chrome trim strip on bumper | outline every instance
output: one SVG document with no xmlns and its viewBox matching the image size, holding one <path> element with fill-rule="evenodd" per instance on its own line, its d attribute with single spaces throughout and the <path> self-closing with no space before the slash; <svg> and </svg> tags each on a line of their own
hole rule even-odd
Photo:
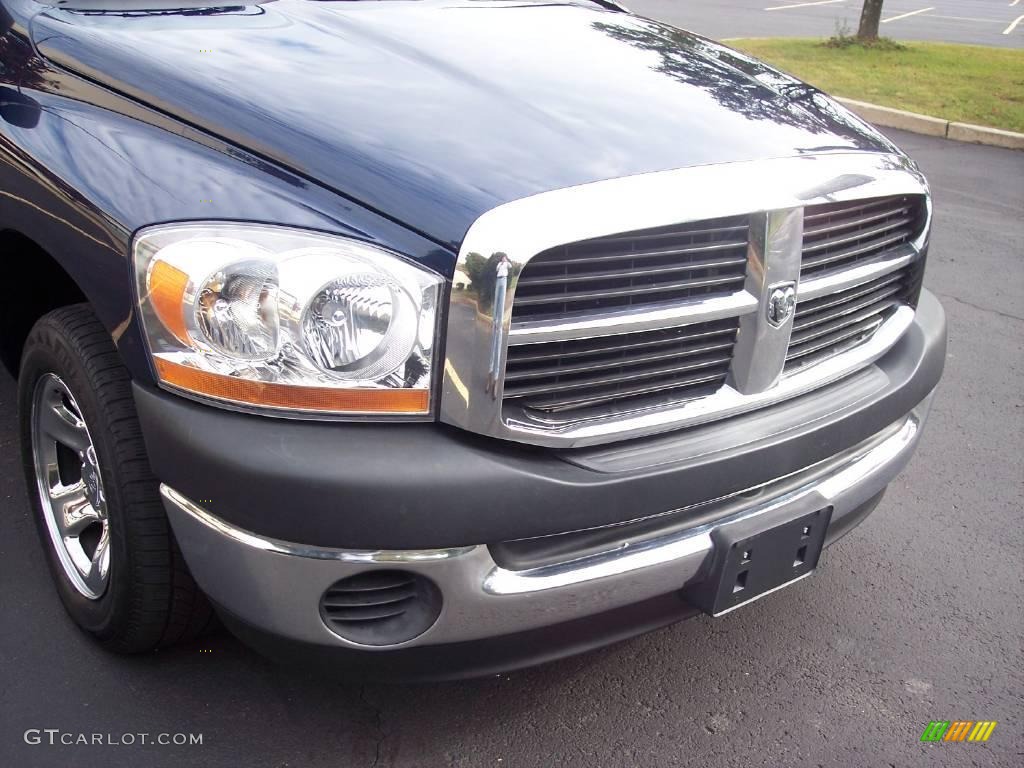
<svg viewBox="0 0 1024 768">
<path fill-rule="evenodd" d="M 184 511 L 218 533 L 242 545 L 267 552 L 297 557 L 336 561 L 352 564 L 370 564 L 428 562 L 447 559 L 468 553 L 473 547 L 447 549 L 378 551 L 370 550 L 341 550 L 302 545 L 257 535 L 230 525 L 165 484 L 160 484 L 160 492 L 165 501 Z"/>
<path fill-rule="evenodd" d="M 712 554 L 711 530 L 793 506 L 793 516 L 801 515 L 809 503 L 819 508 L 833 507 L 832 524 L 838 523 L 884 489 L 908 461 L 916 445 L 930 402 L 930 396 L 901 421 L 842 455 L 757 489 L 757 501 L 738 494 L 696 506 L 721 505 L 724 516 L 715 522 L 580 559 L 523 571 L 511 571 L 496 565 L 486 546 L 420 551 L 352 551 L 317 548 L 266 538 L 235 528 L 166 486 L 160 487 L 174 532 L 196 581 L 212 599 L 244 621 L 278 635 L 300 641 L 376 651 L 392 648 L 447 643 L 497 636 L 554 624 L 617 608 L 670 592 L 698 579 Z M 327 629 L 319 615 L 318 602 L 323 591 L 337 580 L 371 568 L 397 568 L 429 576 L 441 589 L 445 603 L 438 621 L 420 637 L 399 645 L 367 648 L 347 641 Z M 801 485 L 798 478 L 806 474 L 809 479 Z"/>
<path fill-rule="evenodd" d="M 914 164 L 904 155 L 849 152 L 827 152 L 804 156 L 695 167 L 608 180 L 539 194 L 502 205 L 481 215 L 469 229 L 460 250 L 448 313 L 440 411 L 440 420 L 474 432 L 515 441 L 561 448 L 586 446 L 668 431 L 759 407 L 824 384 L 869 363 L 885 351 L 878 343 L 839 354 L 833 364 L 822 363 L 811 367 L 797 385 L 780 376 L 788 327 L 766 331 L 754 313 L 763 307 L 770 282 L 763 277 L 777 245 L 786 245 L 788 256 L 799 252 L 796 222 L 805 206 L 901 194 L 928 195 L 927 183 Z M 674 327 L 738 316 L 746 336 L 762 333 L 769 342 L 765 356 L 741 339 L 727 388 L 690 403 L 666 403 L 646 415 L 620 414 L 612 409 L 575 426 L 502 401 L 507 346 L 548 341 L 560 341 Z M 518 273 L 535 255 L 556 246 L 614 234 L 745 214 L 782 240 L 751 243 L 746 288 L 731 295 L 644 308 L 575 314 L 554 320 L 511 323 Z M 915 241 L 872 263 L 817 275 L 797 285 L 797 297 L 806 300 L 865 282 L 909 264 L 926 249 L 931 213 L 930 199 L 922 232 Z M 892 344 L 908 323 L 903 317 L 891 318 L 882 337 Z M 798 281 L 799 263 L 784 257 L 779 265 L 786 282 Z M 495 289 L 495 264 L 505 261 L 509 273 Z M 754 360 L 755 356 L 772 358 L 771 366 Z"/>
</svg>

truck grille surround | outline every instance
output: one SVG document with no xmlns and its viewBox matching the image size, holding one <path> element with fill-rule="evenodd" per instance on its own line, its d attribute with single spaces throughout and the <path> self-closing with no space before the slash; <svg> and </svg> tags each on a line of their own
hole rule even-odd
<svg viewBox="0 0 1024 768">
<path fill-rule="evenodd" d="M 926 182 L 906 157 L 850 154 L 687 169 L 541 194 L 487 214 L 467 234 L 451 299 L 453 313 L 475 313 L 474 331 L 450 326 L 441 419 L 475 431 L 528 443 L 560 447 L 592 445 L 720 420 L 808 392 L 860 370 L 887 352 L 913 321 L 927 247 L 931 208 Z M 488 249 L 489 257 L 472 248 L 504 241 L 521 249 Z M 648 210 L 635 205 L 636 191 L 647 193 Z M 509 236 L 537 220 L 539 232 Z M 614 224 L 648 224 L 654 225 L 614 228 Z M 681 210 L 692 216 L 672 222 Z"/>
<path fill-rule="evenodd" d="M 749 231 L 747 217 L 733 217 L 574 243 L 546 251 L 530 261 L 519 277 L 511 323 L 621 306 L 656 305 L 667 292 L 673 299 L 726 297 L 743 288 L 748 263 Z M 509 346 L 504 379 L 504 400 L 538 412 L 585 414 L 596 406 L 627 409 L 669 397 L 681 400 L 702 397 L 717 391 L 727 382 L 740 320 L 736 317 L 674 328 L 585 339 Z M 900 196 L 805 208 L 800 278 L 854 269 L 908 243 L 921 230 L 923 200 Z M 878 278 L 810 300 L 797 302 L 785 365 L 786 372 L 818 363 L 868 340 L 896 307 L 914 303 L 917 289 L 907 266 Z M 614 263 L 615 269 L 592 269 Z"/>
</svg>

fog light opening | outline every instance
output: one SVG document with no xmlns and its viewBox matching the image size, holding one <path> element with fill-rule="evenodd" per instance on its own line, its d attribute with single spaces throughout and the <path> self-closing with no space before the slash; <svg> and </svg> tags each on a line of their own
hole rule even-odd
<svg viewBox="0 0 1024 768">
<path fill-rule="evenodd" d="M 442 605 L 441 592 L 431 580 L 414 573 L 396 570 L 369 570 L 336 582 L 323 593 L 320 602 L 320 614 L 326 626 L 339 637 L 356 644 L 379 647 L 400 644 L 416 638 L 425 632 L 437 621 Z"/>
</svg>

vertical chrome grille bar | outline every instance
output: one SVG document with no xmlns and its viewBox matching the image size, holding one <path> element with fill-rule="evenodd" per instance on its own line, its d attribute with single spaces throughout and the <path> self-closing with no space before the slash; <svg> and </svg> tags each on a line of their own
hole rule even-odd
<svg viewBox="0 0 1024 768">
<path fill-rule="evenodd" d="M 800 270 L 803 235 L 803 208 L 790 208 L 770 211 L 753 217 L 748 255 L 746 290 L 758 299 L 758 311 L 741 317 L 730 376 L 730 384 L 741 394 L 759 393 L 775 385 L 783 372 L 793 321 L 793 312 Z M 781 323 L 773 322 L 770 316 L 771 302 L 780 298 L 786 305 L 786 314 Z"/>
</svg>

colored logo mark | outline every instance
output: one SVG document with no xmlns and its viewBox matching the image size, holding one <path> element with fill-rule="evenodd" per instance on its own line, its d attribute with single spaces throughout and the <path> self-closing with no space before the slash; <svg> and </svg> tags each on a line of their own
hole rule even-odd
<svg viewBox="0 0 1024 768">
<path fill-rule="evenodd" d="M 961 742 L 965 741 L 974 742 L 984 742 L 988 740 L 997 724 L 997 721 L 930 721 L 920 738 L 921 742 L 931 742 L 948 741 Z"/>
</svg>

